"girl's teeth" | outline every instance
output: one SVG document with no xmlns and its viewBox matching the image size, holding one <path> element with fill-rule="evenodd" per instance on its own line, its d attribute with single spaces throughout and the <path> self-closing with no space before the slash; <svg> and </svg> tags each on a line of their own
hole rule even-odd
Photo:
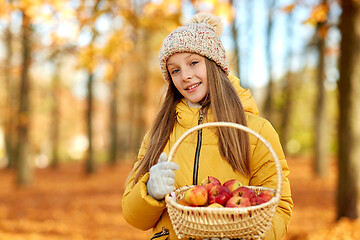
<svg viewBox="0 0 360 240">
<path fill-rule="evenodd" d="M 198 86 L 200 84 L 196 84 L 192 86 L 187 89 L 190 90 Z"/>
</svg>

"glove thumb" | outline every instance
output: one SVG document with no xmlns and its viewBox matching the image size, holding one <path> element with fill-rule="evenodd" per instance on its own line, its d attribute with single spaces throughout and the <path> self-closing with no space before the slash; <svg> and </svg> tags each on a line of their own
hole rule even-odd
<svg viewBox="0 0 360 240">
<path fill-rule="evenodd" d="M 164 152 L 162 152 L 158 160 L 158 163 L 162 162 L 166 162 L 167 160 L 167 154 Z"/>
</svg>

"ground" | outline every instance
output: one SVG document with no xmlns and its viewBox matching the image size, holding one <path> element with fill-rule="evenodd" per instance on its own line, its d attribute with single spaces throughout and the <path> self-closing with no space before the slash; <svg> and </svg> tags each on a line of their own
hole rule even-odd
<svg viewBox="0 0 360 240">
<path fill-rule="evenodd" d="M 99 166 L 97 173 L 91 176 L 83 175 L 83 165 L 78 163 L 64 164 L 58 170 L 48 169 L 37 169 L 34 175 L 34 184 L 24 188 L 16 188 L 13 170 L 0 170 L 0 240 L 112 240 L 136 240 L 149 239 L 150 233 L 136 229 L 127 224 L 121 213 L 121 199 L 124 189 L 125 180 L 132 166 L 124 162 L 114 167 Z M 291 171 L 291 182 L 293 198 L 295 205 L 292 220 L 287 234 L 284 239 L 291 240 L 323 240 L 342 239 L 347 240 L 360 239 L 360 221 L 351 221 L 344 219 L 336 222 L 335 194 L 336 184 L 336 166 L 332 164 L 328 175 L 323 178 L 315 177 L 311 170 L 311 160 L 303 158 L 294 158 L 288 160 Z"/>
</svg>

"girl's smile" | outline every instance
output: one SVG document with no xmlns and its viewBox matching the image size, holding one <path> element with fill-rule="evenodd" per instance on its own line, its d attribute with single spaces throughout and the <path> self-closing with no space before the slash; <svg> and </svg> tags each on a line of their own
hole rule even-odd
<svg viewBox="0 0 360 240">
<path fill-rule="evenodd" d="M 170 74 L 172 80 L 175 86 L 182 95 L 187 99 L 194 103 L 200 102 L 206 95 L 208 91 L 208 82 L 205 61 L 204 57 L 194 53 L 176 53 L 169 57 L 167 63 L 167 67 Z"/>
<path fill-rule="evenodd" d="M 190 93 L 196 91 L 197 87 L 202 83 L 200 82 L 201 83 L 190 84 L 192 85 L 184 90 L 186 90 Z"/>
</svg>

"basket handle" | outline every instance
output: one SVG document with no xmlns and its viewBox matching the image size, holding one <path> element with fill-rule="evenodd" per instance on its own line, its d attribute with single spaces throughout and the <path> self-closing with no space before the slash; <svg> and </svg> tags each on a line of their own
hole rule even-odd
<svg viewBox="0 0 360 240">
<path fill-rule="evenodd" d="M 275 197 L 280 198 L 281 191 L 282 189 L 283 177 L 282 168 L 280 162 L 280 161 L 271 144 L 263 137 L 260 134 L 253 130 L 247 127 L 240 124 L 229 122 L 208 122 L 210 123 L 206 123 L 198 125 L 189 129 L 181 136 L 179 138 L 174 144 L 169 153 L 168 160 L 166 161 L 172 161 L 177 150 L 179 146 L 187 136 L 196 131 L 200 129 L 214 127 L 232 127 L 249 133 L 253 135 L 263 142 L 266 147 L 267 147 L 273 158 L 275 162 L 275 164 L 277 175 L 277 189 Z"/>
</svg>

